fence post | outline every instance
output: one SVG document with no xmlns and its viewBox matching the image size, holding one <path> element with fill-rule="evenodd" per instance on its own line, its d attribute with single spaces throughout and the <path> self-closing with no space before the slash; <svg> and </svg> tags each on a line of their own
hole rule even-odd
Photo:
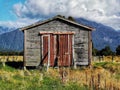
<svg viewBox="0 0 120 90">
<path fill-rule="evenodd" d="M 105 88 L 104 86 L 105 90 L 106 90 L 106 78 L 105 80 Z"/>
<path fill-rule="evenodd" d="M 87 84 L 87 71 L 85 72 L 86 80 L 86 86 Z"/>
<path fill-rule="evenodd" d="M 92 74 L 92 89 L 94 90 L 95 86 L 94 88 L 94 76 Z"/>
<path fill-rule="evenodd" d="M 97 87 L 98 85 L 98 90 L 100 90 L 100 74 L 98 72 L 98 84 Z"/>
<path fill-rule="evenodd" d="M 114 62 L 114 55 L 112 55 L 112 62 Z"/>
</svg>

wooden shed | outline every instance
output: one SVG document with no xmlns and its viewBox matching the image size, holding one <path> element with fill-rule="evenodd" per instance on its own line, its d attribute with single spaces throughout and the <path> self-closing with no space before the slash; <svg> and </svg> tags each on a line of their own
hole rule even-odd
<svg viewBox="0 0 120 90">
<path fill-rule="evenodd" d="M 45 64 L 49 66 L 71 66 L 75 65 L 79 66 L 80 65 L 88 65 L 91 63 L 92 53 L 92 45 L 91 32 L 93 29 L 93 28 L 86 26 L 70 20 L 61 17 L 55 16 L 57 17 L 40 22 L 38 22 L 29 26 L 20 29 L 24 32 L 24 66 L 34 66 L 45 65 Z"/>
</svg>

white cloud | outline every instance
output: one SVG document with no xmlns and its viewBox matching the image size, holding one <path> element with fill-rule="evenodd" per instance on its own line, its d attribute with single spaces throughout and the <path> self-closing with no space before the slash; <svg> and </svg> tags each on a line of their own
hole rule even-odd
<svg viewBox="0 0 120 90">
<path fill-rule="evenodd" d="M 119 29 L 120 31 L 120 0 L 87 0 L 26 0 L 25 3 L 18 3 L 13 6 L 14 10 L 14 12 L 19 19 L 17 22 L 23 24 L 28 25 L 26 24 L 27 22 L 28 24 L 29 20 L 37 20 L 43 18 L 50 17 L 55 15 L 60 14 L 67 16 L 72 16 L 77 18 L 82 17 L 86 19 L 94 21 L 99 22 L 112 27 L 116 29 L 116 30 Z M 28 22 L 26 21 L 26 23 L 24 22 L 20 21 L 20 19 L 24 21 L 23 18 L 27 18 L 28 20 Z"/>
<path fill-rule="evenodd" d="M 111 43 L 112 43 L 113 40 L 108 37 L 104 37 L 104 39 L 103 37 L 104 41 Z"/>
<path fill-rule="evenodd" d="M 0 25 L 3 26 L 11 28 L 18 28 L 26 26 L 34 23 L 38 21 L 37 19 L 33 19 L 25 18 L 21 18 L 16 21 L 6 21 L 8 22 L 4 21 L 6 22 L 0 21 Z"/>
</svg>

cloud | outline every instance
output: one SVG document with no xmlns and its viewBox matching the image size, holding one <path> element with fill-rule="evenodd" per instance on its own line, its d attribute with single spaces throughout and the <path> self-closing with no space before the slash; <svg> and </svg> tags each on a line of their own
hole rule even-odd
<svg viewBox="0 0 120 90">
<path fill-rule="evenodd" d="M 107 42 L 112 43 L 114 41 L 108 37 L 104 37 L 103 40 Z"/>
<path fill-rule="evenodd" d="M 94 21 L 99 22 L 112 27 L 116 29 L 116 30 L 119 29 L 120 31 L 120 0 L 87 0 L 27 0 L 23 3 L 18 3 L 13 6 L 13 8 L 15 15 L 20 19 L 16 22 L 27 25 L 26 23 L 28 23 L 31 19 L 31 23 L 33 19 L 33 22 L 37 20 L 47 18 L 55 15 L 60 14 L 67 16 L 72 16 L 76 18 L 82 17 L 86 19 Z M 28 22 L 24 20 L 26 17 L 28 21 Z M 20 20 L 21 18 L 21 22 Z M 22 21 L 23 20 L 23 23 Z"/>
<path fill-rule="evenodd" d="M 3 26 L 11 28 L 18 28 L 26 26 L 34 23 L 38 21 L 38 19 L 33 19 L 25 18 L 21 18 L 16 21 L 6 21 L 8 22 L 4 21 L 6 22 L 0 21 L 0 25 Z"/>
</svg>

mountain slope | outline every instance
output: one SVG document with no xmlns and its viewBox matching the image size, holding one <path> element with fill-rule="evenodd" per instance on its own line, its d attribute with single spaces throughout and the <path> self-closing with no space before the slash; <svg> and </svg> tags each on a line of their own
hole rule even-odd
<svg viewBox="0 0 120 90">
<path fill-rule="evenodd" d="M 119 44 L 120 46 L 120 32 L 115 30 L 112 28 L 99 23 L 94 22 L 86 20 L 82 18 L 77 18 L 76 21 L 80 23 L 85 25 L 94 27 L 96 30 L 92 32 L 92 38 L 95 49 L 96 48 L 100 50 L 101 49 L 108 45 L 109 47 L 110 45 L 110 47 L 114 52 L 116 48 Z"/>
<path fill-rule="evenodd" d="M 9 28 L 4 26 L 0 26 L 0 34 L 2 34 L 8 32 L 15 30 L 15 28 Z"/>
<path fill-rule="evenodd" d="M 0 36 L 0 50 L 5 51 L 13 50 L 12 51 L 14 50 L 15 51 L 22 51 L 23 49 L 23 39 L 24 41 L 23 36 L 24 36 L 22 31 L 21 31 L 17 29 L 18 30 L 16 30 L 2 34 Z"/>
</svg>

